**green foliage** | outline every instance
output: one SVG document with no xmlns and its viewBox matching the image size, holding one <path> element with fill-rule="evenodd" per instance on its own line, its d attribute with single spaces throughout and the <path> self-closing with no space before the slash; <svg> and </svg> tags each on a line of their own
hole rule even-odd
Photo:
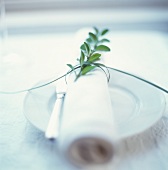
<svg viewBox="0 0 168 170">
<path fill-rule="evenodd" d="M 85 59 L 85 55 L 84 55 L 83 51 L 81 51 L 81 55 L 79 61 L 80 61 L 80 65 L 82 65 L 83 64 Z"/>
<path fill-rule="evenodd" d="M 89 36 L 91 40 L 97 42 L 98 41 L 97 36 L 93 33 L 89 32 Z"/>
<path fill-rule="evenodd" d="M 79 59 L 76 60 L 80 63 L 78 65 L 72 66 L 71 64 L 67 64 L 70 69 L 71 69 L 70 72 L 79 69 L 78 75 L 77 73 L 76 76 L 76 80 L 81 76 L 87 74 L 92 71 L 97 67 L 102 69 L 106 74 L 107 78 L 109 79 L 108 75 L 107 74 L 104 70 L 103 68 L 107 68 L 106 66 L 100 63 L 96 63 L 101 59 L 101 54 L 98 52 L 109 52 L 110 50 L 110 48 L 102 43 L 106 43 L 110 42 L 110 40 L 106 38 L 104 38 L 104 35 L 108 33 L 109 30 L 108 29 L 104 29 L 101 31 L 94 27 L 94 32 L 90 32 L 88 33 L 88 37 L 85 42 L 81 45 L 80 50 L 81 48 L 81 54 Z"/>
<path fill-rule="evenodd" d="M 101 33 L 102 36 L 106 34 L 109 30 L 108 29 L 104 29 Z"/>
<path fill-rule="evenodd" d="M 81 72 L 82 74 L 83 75 L 84 75 L 94 69 L 96 66 L 88 65 L 84 67 L 84 70 L 83 68 Z"/>
<path fill-rule="evenodd" d="M 94 62 L 100 59 L 101 54 L 97 53 L 94 53 L 93 55 L 89 57 L 88 61 L 90 62 Z"/>
<path fill-rule="evenodd" d="M 110 51 L 110 48 L 104 45 L 100 45 L 96 47 L 95 50 L 98 51 Z"/>
<path fill-rule="evenodd" d="M 71 64 L 67 64 L 68 67 L 70 67 L 70 69 L 74 70 L 74 68 Z"/>
</svg>

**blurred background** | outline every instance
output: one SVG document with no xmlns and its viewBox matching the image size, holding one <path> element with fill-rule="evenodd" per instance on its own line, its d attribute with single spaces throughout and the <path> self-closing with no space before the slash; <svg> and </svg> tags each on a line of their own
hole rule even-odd
<svg viewBox="0 0 168 170">
<path fill-rule="evenodd" d="M 168 31 L 168 0 L 5 0 L 6 4 L 6 10 L 9 16 L 8 24 L 9 28 L 9 32 L 14 33 L 42 32 L 51 31 L 57 32 L 58 31 L 73 31 L 86 26 L 91 26 L 95 25 L 100 26 L 105 26 L 109 28 L 114 30 L 137 29 L 160 30 L 164 31 Z"/>
<path fill-rule="evenodd" d="M 157 70 L 157 74 L 166 74 L 159 68 L 163 64 L 168 64 L 167 56 L 168 36 L 168 0 L 0 0 L 1 4 L 1 24 L 0 22 L 1 37 L 0 52 L 1 50 L 0 69 L 0 78 L 1 76 L 0 90 L 10 91 L 24 89 L 30 87 L 36 82 L 43 79 L 49 79 L 56 76 L 58 72 L 60 72 L 65 69 L 67 63 L 72 63 L 78 56 L 77 50 L 79 49 L 80 43 L 78 33 L 81 35 L 86 32 L 85 28 L 96 26 L 101 29 L 104 28 L 109 28 L 111 31 L 110 35 L 112 52 L 110 57 L 108 57 L 106 63 L 110 66 L 116 67 L 123 70 L 129 71 L 142 76 L 148 78 L 154 75 L 152 71 Z M 142 65 L 144 70 L 149 67 L 151 72 L 142 73 Z M 156 82 L 159 82 L 160 76 L 153 77 Z M 158 56 L 162 62 L 158 64 Z"/>
</svg>

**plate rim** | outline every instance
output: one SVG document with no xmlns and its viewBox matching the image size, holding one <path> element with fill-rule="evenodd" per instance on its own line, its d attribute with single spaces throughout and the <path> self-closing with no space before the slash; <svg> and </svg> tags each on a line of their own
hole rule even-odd
<svg viewBox="0 0 168 170">
<path fill-rule="evenodd" d="M 149 128 L 151 127 L 158 122 L 163 115 L 164 112 L 166 108 L 166 100 L 165 96 L 162 91 L 160 91 L 156 88 L 160 94 L 161 97 L 164 102 L 163 103 L 163 107 L 159 113 L 158 114 L 158 119 L 154 121 L 147 127 L 142 128 L 142 129 L 137 132 L 133 133 L 128 133 L 124 135 L 120 135 L 120 138 L 124 138 L 132 136 L 143 132 Z M 28 116 L 27 112 L 25 110 L 25 105 L 28 97 L 30 93 L 29 91 L 28 91 L 25 96 L 23 104 L 23 112 L 26 118 L 29 122 L 31 124 L 38 129 L 43 132 L 45 131 L 44 129 L 40 127 L 35 123 L 33 123 Z M 121 72 L 118 73 L 125 75 L 126 76 L 132 77 L 130 78 L 135 79 L 137 78 L 135 77 L 133 77 L 130 75 L 125 74 Z M 53 94 L 55 89 L 52 83 L 52 85 L 51 85 L 50 83 L 50 85 L 46 87 L 50 88 L 48 87 L 53 88 Z M 112 70 L 110 71 L 118 72 L 118 71 L 113 69 L 113 68 L 108 67 L 108 69 Z M 145 81 L 144 83 L 148 86 L 153 86 L 149 84 L 148 85 Z M 136 80 L 143 81 L 139 79 L 138 79 Z M 35 86 L 37 85 L 36 83 Z"/>
</svg>

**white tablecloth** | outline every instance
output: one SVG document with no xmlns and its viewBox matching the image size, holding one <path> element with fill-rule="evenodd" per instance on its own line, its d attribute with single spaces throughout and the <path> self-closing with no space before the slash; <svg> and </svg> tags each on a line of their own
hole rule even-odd
<svg viewBox="0 0 168 170">
<path fill-rule="evenodd" d="M 67 170 L 73 169 L 63 164 L 59 155 L 57 152 L 57 146 L 45 138 L 43 133 L 31 125 L 26 119 L 23 112 L 23 101 L 26 93 L 9 95 L 0 94 L 0 170 L 46 170 L 50 169 Z M 2 78 L 5 82 L 0 82 L 2 90 L 15 90 L 24 89 L 30 87 L 35 83 L 42 79 L 52 77 L 65 68 L 66 63 L 72 62 L 73 57 L 74 61 L 78 56 L 74 56 L 76 47 L 73 41 L 74 34 L 70 34 L 50 35 L 52 34 L 42 35 L 18 36 L 10 38 L 11 49 L 21 54 L 27 60 L 20 61 L 24 66 L 25 71 L 19 74 L 18 79 L 10 79 L 3 78 L 3 73 L 0 73 Z M 111 46 L 112 50 L 111 55 L 106 56 L 105 63 L 109 66 L 124 70 L 140 76 L 168 89 L 168 35 L 164 33 L 154 32 L 140 32 L 114 32 L 110 34 L 111 38 Z M 164 117 L 153 126 L 151 128 L 140 134 L 121 140 L 113 163 L 109 165 L 108 170 L 168 170 L 168 118 Z M 168 115 L 168 109 L 166 111 Z"/>
</svg>

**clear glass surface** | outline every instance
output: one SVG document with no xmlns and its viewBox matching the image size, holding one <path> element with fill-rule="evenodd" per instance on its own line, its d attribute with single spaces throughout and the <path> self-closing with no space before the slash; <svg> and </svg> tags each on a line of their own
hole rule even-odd
<svg viewBox="0 0 168 170">
<path fill-rule="evenodd" d="M 24 71 L 27 67 L 27 58 L 25 58 L 17 51 L 13 48 L 11 47 L 9 39 L 10 39 L 10 36 L 8 32 L 7 15 L 5 7 L 5 0 L 1 0 L 0 3 L 0 80 L 1 78 L 0 87 L 0 91 L 14 91 L 20 88 L 21 88 L 21 82 L 23 77 Z"/>
</svg>

